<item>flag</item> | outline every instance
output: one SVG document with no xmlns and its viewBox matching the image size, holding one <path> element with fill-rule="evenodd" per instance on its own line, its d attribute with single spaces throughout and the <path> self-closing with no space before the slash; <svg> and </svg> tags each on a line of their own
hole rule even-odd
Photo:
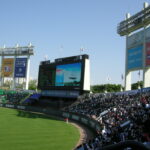
<svg viewBox="0 0 150 150">
<path fill-rule="evenodd" d="M 124 78 L 123 73 L 121 76 L 122 81 Z"/>
<path fill-rule="evenodd" d="M 111 79 L 108 75 L 107 80 L 108 81 L 112 80 Z"/>
<path fill-rule="evenodd" d="M 84 48 L 82 47 L 81 46 L 80 51 L 82 51 L 83 53 Z"/>
<path fill-rule="evenodd" d="M 140 71 L 139 69 L 138 75 L 140 76 Z"/>
</svg>

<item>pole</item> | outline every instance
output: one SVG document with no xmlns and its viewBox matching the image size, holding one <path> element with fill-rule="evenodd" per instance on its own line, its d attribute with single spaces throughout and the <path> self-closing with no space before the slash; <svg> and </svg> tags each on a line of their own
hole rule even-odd
<svg viewBox="0 0 150 150">
<path fill-rule="evenodd" d="M 2 54 L 1 61 L 1 88 L 4 84 L 4 79 L 3 72 L 3 68 L 2 68 L 4 56 Z"/>
<path fill-rule="evenodd" d="M 138 76 L 139 76 L 138 79 L 139 77 L 138 82 L 138 89 L 140 89 L 141 88 L 140 83 L 140 71 L 139 69 Z"/>
<path fill-rule="evenodd" d="M 14 65 L 13 70 L 13 82 L 12 89 L 15 89 L 16 88 L 16 84 L 15 71 L 15 67 L 16 55 L 14 57 L 14 63 L 13 67 Z"/>
<path fill-rule="evenodd" d="M 25 89 L 28 90 L 29 84 L 29 77 L 30 63 L 30 55 L 28 55 L 27 60 L 27 65 L 26 78 L 26 84 Z"/>
</svg>

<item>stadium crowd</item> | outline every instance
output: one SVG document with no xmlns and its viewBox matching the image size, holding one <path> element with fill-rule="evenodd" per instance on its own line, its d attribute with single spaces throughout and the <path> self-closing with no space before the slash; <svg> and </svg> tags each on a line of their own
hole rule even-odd
<svg viewBox="0 0 150 150">
<path fill-rule="evenodd" d="M 141 92 L 126 93 L 120 94 L 122 93 L 112 94 L 94 94 L 86 95 L 83 97 L 81 97 L 79 101 L 68 108 L 65 109 L 70 112 L 75 112 L 81 114 L 83 114 L 94 119 L 98 121 L 102 127 L 102 131 L 97 131 L 97 136 L 93 139 L 88 142 L 81 145 L 76 149 L 79 150 L 100 150 L 100 146 L 101 147 L 111 144 L 114 144 L 123 141 L 128 140 L 132 140 L 139 141 L 143 143 L 147 143 L 150 142 L 150 91 L 139 91 Z"/>
<path fill-rule="evenodd" d="M 6 103 L 18 104 L 28 96 L 29 96 L 29 93 L 25 92 L 17 92 L 15 93 L 9 93 L 6 95 L 6 99 L 9 101 Z"/>
<path fill-rule="evenodd" d="M 23 91 L 8 91 L 4 93 L 1 97 L 1 100 L 3 98 L 4 99 L 3 102 L 9 104 L 20 104 L 24 99 L 25 101 L 26 97 L 27 97 L 31 94 L 29 92 Z"/>
</svg>

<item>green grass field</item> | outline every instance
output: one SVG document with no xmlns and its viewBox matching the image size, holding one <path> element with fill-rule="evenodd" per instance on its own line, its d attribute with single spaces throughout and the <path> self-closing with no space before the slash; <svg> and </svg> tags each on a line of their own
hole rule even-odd
<svg viewBox="0 0 150 150">
<path fill-rule="evenodd" d="M 78 141 L 80 136 L 79 133 L 78 129 L 71 125 L 59 120 L 52 118 L 44 117 L 43 115 L 39 115 L 26 112 L 19 111 L 17 110 L 4 108 L 0 108 L 0 149 L 3 150 L 72 150 Z"/>
</svg>

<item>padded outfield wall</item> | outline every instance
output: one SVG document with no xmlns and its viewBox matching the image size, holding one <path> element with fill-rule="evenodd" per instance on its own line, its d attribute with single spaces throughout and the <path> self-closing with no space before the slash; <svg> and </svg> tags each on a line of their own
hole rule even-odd
<svg viewBox="0 0 150 150">
<path fill-rule="evenodd" d="M 68 118 L 69 119 L 85 125 L 86 126 L 92 129 L 94 132 L 101 131 L 101 129 L 102 129 L 100 125 L 97 121 L 86 116 L 80 114 L 74 113 L 63 111 L 58 111 L 50 109 L 42 108 L 35 107 L 29 106 L 16 105 L 8 104 L 0 104 L 0 107 L 4 107 L 9 108 L 21 110 L 33 112 L 38 112 L 48 115 L 52 115 L 58 117 L 64 118 Z"/>
</svg>

